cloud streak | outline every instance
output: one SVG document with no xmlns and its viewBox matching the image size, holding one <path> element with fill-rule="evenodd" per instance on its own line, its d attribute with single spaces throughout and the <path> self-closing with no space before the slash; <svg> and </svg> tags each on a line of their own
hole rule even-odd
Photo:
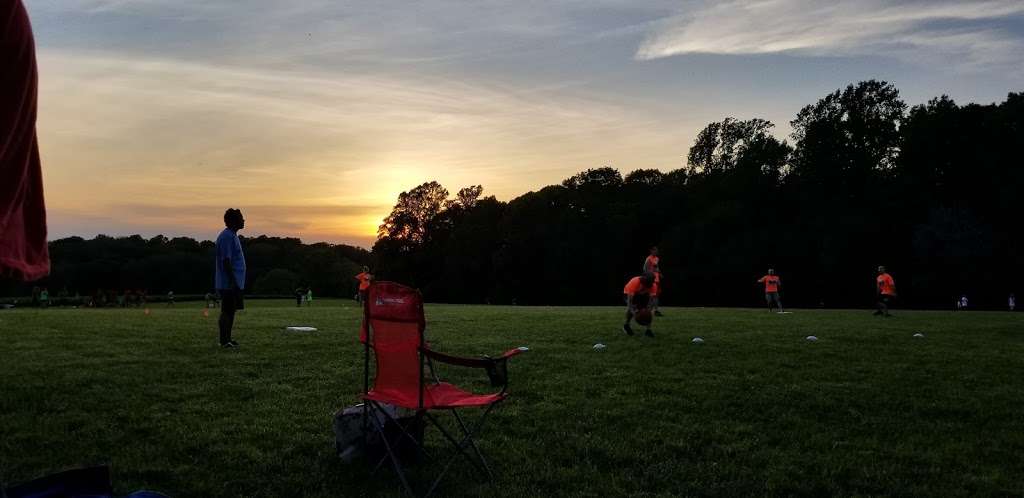
<svg viewBox="0 0 1024 498">
<path fill-rule="evenodd" d="M 902 2 L 887 0 L 869 0 L 854 2 L 823 2 L 815 0 L 735 0 L 726 2 L 711 2 L 659 22 L 636 52 L 637 59 L 646 60 L 685 54 L 755 54 L 788 53 L 817 56 L 826 55 L 896 55 L 907 59 L 947 57 L 947 63 L 968 67 L 1019 62 L 1024 59 L 1024 38 L 1018 33 L 996 27 L 988 21 L 1024 15 L 1024 3 L 1017 0 L 950 1 L 946 0 Z"/>
</svg>

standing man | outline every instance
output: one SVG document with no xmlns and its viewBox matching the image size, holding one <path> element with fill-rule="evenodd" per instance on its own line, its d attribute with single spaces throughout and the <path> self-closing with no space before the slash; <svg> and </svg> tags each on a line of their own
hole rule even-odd
<svg viewBox="0 0 1024 498">
<path fill-rule="evenodd" d="M 645 260 L 642 273 L 652 273 L 654 276 L 654 283 L 651 288 L 650 297 L 650 308 L 655 316 L 663 316 L 659 309 L 660 282 L 661 276 L 659 250 L 657 246 L 651 246 L 649 255 Z"/>
<path fill-rule="evenodd" d="M 756 281 L 759 283 L 763 283 L 765 287 L 765 297 L 769 308 L 769 312 L 773 312 L 773 304 L 781 314 L 783 310 L 779 293 L 779 288 L 781 284 L 780 277 L 776 276 L 773 269 L 769 268 L 768 273 Z"/>
<path fill-rule="evenodd" d="M 1015 294 L 1011 293 L 1008 299 L 1008 303 L 1009 311 L 1013 312 L 1015 309 L 1016 301 Z"/>
<path fill-rule="evenodd" d="M 50 270 L 43 188 L 43 182 L 36 130 L 38 91 L 38 77 L 34 39 L 29 18 L 21 0 L 0 1 L 0 99 L 0 276 L 9 276 L 21 281 L 33 281 L 48 275 Z"/>
<path fill-rule="evenodd" d="M 890 317 L 889 308 L 896 296 L 895 286 L 893 277 L 887 273 L 884 266 L 878 266 L 878 275 L 876 279 L 877 309 L 874 313 L 875 316 L 881 316 Z"/>
<path fill-rule="evenodd" d="M 359 281 L 357 298 L 357 302 L 361 304 L 365 301 L 370 284 L 373 280 L 373 276 L 369 271 L 369 266 L 363 266 L 362 271 L 354 277 Z"/>
<path fill-rule="evenodd" d="M 238 347 L 238 343 L 231 338 L 235 312 L 244 308 L 243 294 L 246 275 L 246 268 L 244 256 L 237 232 L 244 228 L 244 219 L 239 209 L 227 209 L 224 215 L 224 220 L 226 227 L 219 235 L 216 241 L 215 286 L 222 299 L 221 313 L 219 320 L 220 345 L 225 348 L 233 348 Z"/>
<path fill-rule="evenodd" d="M 655 277 L 653 273 L 646 272 L 640 276 L 634 277 L 628 281 L 623 290 L 624 295 L 627 306 L 625 323 L 623 324 L 622 329 L 628 336 L 634 336 L 630 323 L 638 311 L 648 307 L 650 303 L 650 293 L 652 288 L 655 284 Z M 643 324 L 646 328 L 644 335 L 648 337 L 654 337 L 650 323 Z"/>
<path fill-rule="evenodd" d="M 311 306 L 313 299 L 313 293 L 311 288 L 308 288 L 306 294 L 306 299 L 307 306 Z"/>
</svg>

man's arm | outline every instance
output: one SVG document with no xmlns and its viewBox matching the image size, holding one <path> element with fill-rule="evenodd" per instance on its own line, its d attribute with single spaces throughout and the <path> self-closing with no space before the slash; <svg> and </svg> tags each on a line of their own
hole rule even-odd
<svg viewBox="0 0 1024 498">
<path fill-rule="evenodd" d="M 226 257 L 222 259 L 222 265 L 223 271 L 227 274 L 233 289 L 238 289 L 240 288 L 238 284 L 232 267 L 230 258 Z"/>
</svg>

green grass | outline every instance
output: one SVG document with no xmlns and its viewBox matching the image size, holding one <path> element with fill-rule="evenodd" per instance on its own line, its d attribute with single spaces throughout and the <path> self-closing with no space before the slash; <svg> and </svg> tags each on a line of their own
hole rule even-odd
<svg viewBox="0 0 1024 498">
<path fill-rule="evenodd" d="M 1024 316 L 1001 313 L 901 312 L 886 321 L 863 311 L 804 311 L 782 316 L 744 309 L 670 309 L 655 324 L 658 338 L 626 337 L 618 331 L 620 308 L 543 308 L 430 305 L 427 334 L 444 350 L 459 354 L 497 353 L 524 344 L 532 351 L 511 361 L 511 399 L 494 413 L 480 443 L 499 473 L 494 487 L 481 483 L 467 469 L 445 481 L 444 496 L 641 496 L 838 495 L 1024 495 Z M 370 480 L 363 465 L 343 466 L 333 454 L 332 413 L 355 402 L 361 389 L 362 351 L 356 341 L 359 313 L 351 301 L 317 300 L 314 307 L 298 309 L 284 301 L 251 301 L 235 326 L 241 350 L 225 352 L 216 347 L 216 311 L 205 319 L 198 304 L 156 305 L 151 311 L 65 309 L 0 311 L 0 477 L 11 483 L 84 463 L 111 463 L 118 492 L 148 487 L 176 496 L 310 496 L 399 495 L 398 481 L 389 470 Z M 320 326 L 316 334 L 285 333 L 283 325 Z M 597 341 L 609 345 L 603 352 L 591 349 Z M 689 341 L 698 334 L 707 341 L 700 346 Z M 811 333 L 821 338 L 814 344 L 803 339 Z"/>
</svg>

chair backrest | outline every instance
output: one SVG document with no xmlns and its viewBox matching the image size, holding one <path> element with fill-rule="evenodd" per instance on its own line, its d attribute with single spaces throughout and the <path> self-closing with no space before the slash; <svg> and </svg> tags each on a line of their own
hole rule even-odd
<svg viewBox="0 0 1024 498">
<path fill-rule="evenodd" d="M 372 348 L 376 362 L 376 374 L 373 385 L 373 391 L 396 393 L 401 393 L 408 399 L 418 400 L 418 404 L 422 404 L 422 361 L 420 352 L 425 324 L 422 296 L 418 290 L 397 283 L 383 281 L 373 283 L 368 290 L 364 306 L 363 338 L 366 345 L 366 383 L 368 388 L 368 354 Z"/>
</svg>

